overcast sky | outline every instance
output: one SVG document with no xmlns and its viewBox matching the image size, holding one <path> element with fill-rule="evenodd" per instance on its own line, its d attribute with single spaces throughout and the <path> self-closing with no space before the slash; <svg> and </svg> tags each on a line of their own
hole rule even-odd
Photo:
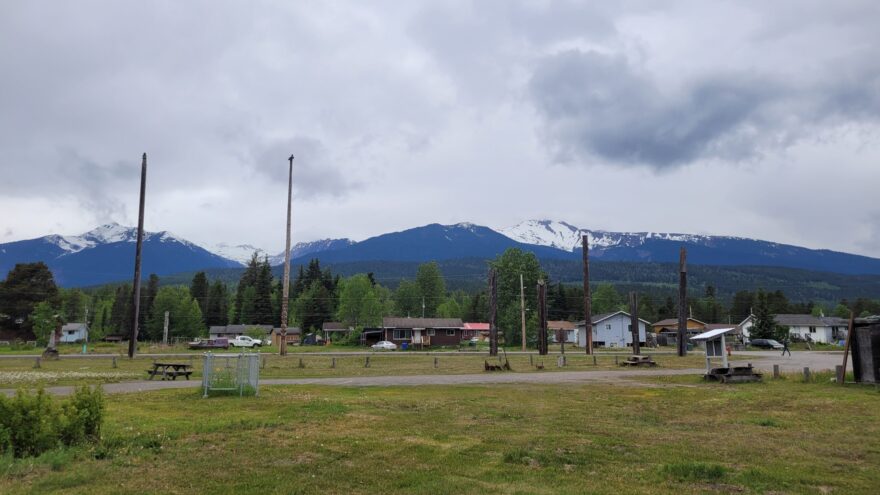
<svg viewBox="0 0 880 495">
<path fill-rule="evenodd" d="M 149 153 L 146 229 L 169 230 L 196 243 L 248 243 L 276 252 L 283 250 L 288 155 L 295 154 L 294 242 L 330 237 L 362 238 L 425 224 L 471 222 L 498 228 L 532 218 L 550 218 L 593 229 L 727 234 L 880 256 L 880 1 L 601 2 L 505 1 L 380 2 L 64 1 L 5 0 L 0 11 L 0 243 L 54 233 L 77 234 L 109 221 L 136 225 L 140 155 Z"/>
</svg>

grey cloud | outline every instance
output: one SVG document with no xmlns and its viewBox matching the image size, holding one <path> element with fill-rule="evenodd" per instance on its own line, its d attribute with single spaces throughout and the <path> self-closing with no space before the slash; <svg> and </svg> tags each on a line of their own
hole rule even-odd
<svg viewBox="0 0 880 495">
<path fill-rule="evenodd" d="M 359 182 L 346 177 L 334 161 L 325 145 L 320 141 L 314 138 L 298 136 L 292 138 L 268 142 L 257 148 L 253 154 L 253 166 L 256 171 L 274 184 L 286 184 L 288 180 L 288 156 L 294 154 L 293 170 L 294 194 L 301 198 L 311 198 L 323 196 L 343 197 L 351 190 L 358 186 Z"/>
<path fill-rule="evenodd" d="M 733 72 L 685 81 L 681 91 L 662 91 L 649 75 L 641 73 L 623 56 L 571 50 L 546 57 L 537 65 L 528 91 L 543 120 L 543 131 L 560 161 L 590 160 L 597 157 L 616 163 L 649 165 L 660 169 L 689 163 L 701 159 L 743 160 L 762 155 L 767 150 L 788 145 L 805 135 L 818 124 L 877 119 L 880 106 L 878 78 L 870 67 L 861 69 L 849 78 L 841 77 L 834 83 L 816 81 L 804 87 L 798 83 L 783 83 L 771 77 L 745 72 Z"/>
</svg>

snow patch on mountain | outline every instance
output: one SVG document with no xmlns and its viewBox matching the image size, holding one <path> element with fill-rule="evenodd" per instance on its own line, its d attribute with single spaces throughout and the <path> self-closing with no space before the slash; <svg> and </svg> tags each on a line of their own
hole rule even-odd
<svg viewBox="0 0 880 495">
<path fill-rule="evenodd" d="M 219 243 L 212 246 L 204 247 L 209 251 L 217 255 L 237 262 L 245 267 L 255 253 L 260 259 L 267 254 L 264 250 L 248 244 L 244 244 L 234 245 L 226 243 Z"/>
<path fill-rule="evenodd" d="M 723 239 L 731 239 L 742 240 L 743 238 L 735 237 L 672 233 L 644 232 L 611 232 L 600 230 L 591 230 L 579 228 L 565 222 L 549 220 L 528 220 L 513 226 L 499 229 L 498 232 L 521 243 L 553 247 L 569 251 L 580 250 L 583 235 L 587 235 L 591 249 L 605 249 L 617 247 L 638 247 L 653 239 L 708 245 L 714 240 Z"/>
</svg>

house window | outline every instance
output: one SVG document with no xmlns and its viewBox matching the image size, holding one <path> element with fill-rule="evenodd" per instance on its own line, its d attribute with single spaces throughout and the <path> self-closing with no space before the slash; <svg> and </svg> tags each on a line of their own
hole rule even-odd
<svg viewBox="0 0 880 495">
<path fill-rule="evenodd" d="M 605 327 L 606 330 L 611 330 L 612 326 L 611 324 L 606 324 Z"/>
<path fill-rule="evenodd" d="M 816 333 L 816 327 L 814 326 L 810 326 L 809 328 L 809 332 L 812 333 Z"/>
<path fill-rule="evenodd" d="M 447 329 L 446 332 L 446 336 L 455 336 L 455 329 Z"/>
<path fill-rule="evenodd" d="M 430 336 L 435 336 L 435 329 L 428 329 L 427 331 L 427 335 Z"/>
<path fill-rule="evenodd" d="M 411 340 L 412 330 L 407 329 L 405 330 L 394 330 L 393 335 L 393 340 Z"/>
</svg>

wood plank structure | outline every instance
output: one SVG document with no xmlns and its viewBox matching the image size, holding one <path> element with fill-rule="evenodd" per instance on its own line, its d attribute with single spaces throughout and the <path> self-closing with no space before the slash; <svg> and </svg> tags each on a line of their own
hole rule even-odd
<svg viewBox="0 0 880 495">
<path fill-rule="evenodd" d="M 497 274 L 495 269 L 491 267 L 488 279 L 490 296 L 489 305 L 489 312 L 490 330 L 489 334 L 490 350 L 490 356 L 497 356 L 498 352 L 498 340 L 497 317 Z"/>
<path fill-rule="evenodd" d="M 143 226 L 144 222 L 145 194 L 145 188 L 147 168 L 147 155 L 143 152 L 142 159 L 142 163 L 139 206 L 139 214 L 135 260 L 133 288 L 133 317 L 128 353 L 129 358 L 133 358 L 136 352 L 139 327 L 141 272 L 141 262 L 144 232 Z"/>
<path fill-rule="evenodd" d="M 678 356 L 683 357 L 687 355 L 687 322 L 688 318 L 687 305 L 687 278 L 686 255 L 686 250 L 683 246 L 680 250 L 680 267 L 679 290 L 679 305 L 678 318 L 679 320 L 677 340 L 677 350 Z"/>
</svg>

